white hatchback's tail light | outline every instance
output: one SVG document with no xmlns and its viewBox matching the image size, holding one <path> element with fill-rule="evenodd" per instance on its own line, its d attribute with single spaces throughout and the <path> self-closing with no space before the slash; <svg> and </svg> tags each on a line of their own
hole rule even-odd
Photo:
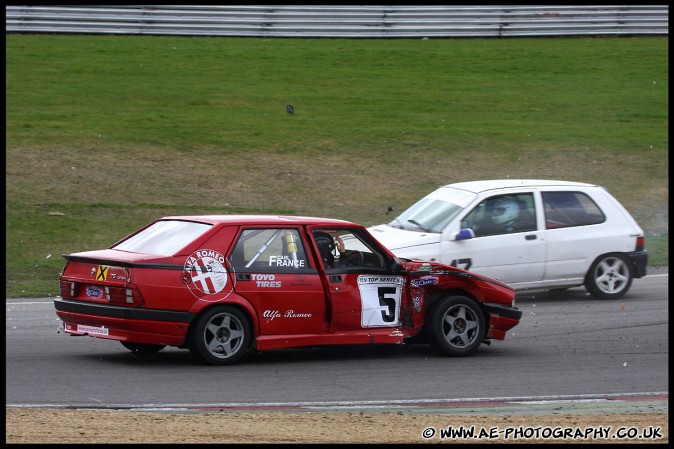
<svg viewBox="0 0 674 449">
<path fill-rule="evenodd" d="M 636 246 L 635 250 L 638 251 L 643 251 L 645 247 L 645 237 L 643 236 L 638 236 L 636 240 Z"/>
</svg>

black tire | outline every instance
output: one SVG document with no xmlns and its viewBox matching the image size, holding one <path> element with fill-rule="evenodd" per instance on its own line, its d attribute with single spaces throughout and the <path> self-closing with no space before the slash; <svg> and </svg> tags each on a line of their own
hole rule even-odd
<svg viewBox="0 0 674 449">
<path fill-rule="evenodd" d="M 153 354 L 158 352 L 165 348 L 166 345 L 147 344 L 141 343 L 135 343 L 131 342 L 121 341 L 121 344 L 126 348 L 132 351 L 134 354 L 139 355 Z"/>
<path fill-rule="evenodd" d="M 599 257 L 591 266 L 585 278 L 585 286 L 588 292 L 596 298 L 609 300 L 621 298 L 630 289 L 633 279 L 633 271 L 629 259 L 621 253 L 611 253 Z"/>
<path fill-rule="evenodd" d="M 466 296 L 454 295 L 443 298 L 431 309 L 426 322 L 426 330 L 427 336 L 433 347 L 445 355 L 458 356 L 465 356 L 474 353 L 482 342 L 486 332 L 486 320 L 484 314 L 474 300 Z"/>
<path fill-rule="evenodd" d="M 209 309 L 200 316 L 192 326 L 190 333 L 189 349 L 193 357 L 200 362 L 212 365 L 230 365 L 236 363 L 247 351 L 251 342 L 251 334 L 250 325 L 245 315 L 235 307 L 227 306 L 219 306 Z"/>
</svg>

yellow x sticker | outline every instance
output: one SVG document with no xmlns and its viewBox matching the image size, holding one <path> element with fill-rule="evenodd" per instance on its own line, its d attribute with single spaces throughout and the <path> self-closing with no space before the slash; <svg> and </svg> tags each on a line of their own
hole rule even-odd
<svg viewBox="0 0 674 449">
<path fill-rule="evenodd" d="M 99 265 L 97 269 L 95 279 L 97 280 L 101 280 L 105 281 L 107 278 L 108 273 L 109 269 L 109 266 Z"/>
</svg>

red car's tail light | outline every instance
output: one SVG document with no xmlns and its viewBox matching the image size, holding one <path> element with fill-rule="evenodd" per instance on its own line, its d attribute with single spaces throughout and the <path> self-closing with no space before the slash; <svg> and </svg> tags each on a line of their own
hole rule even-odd
<svg viewBox="0 0 674 449">
<path fill-rule="evenodd" d="M 80 285 L 83 285 L 87 288 L 82 290 L 83 299 L 91 300 L 90 289 L 100 292 L 94 296 L 100 299 L 104 299 L 111 303 L 135 305 L 144 305 L 144 299 L 137 286 L 130 284 L 118 287 L 114 286 L 107 286 L 91 284 L 83 284 L 73 281 L 60 281 L 60 292 L 62 298 L 68 298 L 77 299 L 80 294 Z"/>
<path fill-rule="evenodd" d="M 105 298 L 112 303 L 116 303 L 140 305 L 144 304 L 144 299 L 137 287 L 134 285 L 130 285 L 123 287 L 113 287 L 105 286 Z"/>
<path fill-rule="evenodd" d="M 62 298 L 72 298 L 76 296 L 76 283 L 73 281 L 60 281 L 60 293 Z"/>
<path fill-rule="evenodd" d="M 645 237 L 643 236 L 638 236 L 636 240 L 636 251 L 640 251 L 644 250 L 645 246 Z"/>
</svg>

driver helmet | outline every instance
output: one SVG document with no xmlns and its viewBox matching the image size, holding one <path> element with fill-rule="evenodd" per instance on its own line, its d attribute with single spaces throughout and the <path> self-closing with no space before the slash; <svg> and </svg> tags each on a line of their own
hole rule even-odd
<svg viewBox="0 0 674 449">
<path fill-rule="evenodd" d="M 314 238 L 318 247 L 321 259 L 326 267 L 332 267 L 334 260 L 334 252 L 335 244 L 333 239 L 331 235 L 325 232 L 314 232 Z"/>
<path fill-rule="evenodd" d="M 514 198 L 500 198 L 494 201 L 493 206 L 492 222 L 495 224 L 504 224 L 514 221 L 519 215 L 519 204 Z"/>
</svg>

